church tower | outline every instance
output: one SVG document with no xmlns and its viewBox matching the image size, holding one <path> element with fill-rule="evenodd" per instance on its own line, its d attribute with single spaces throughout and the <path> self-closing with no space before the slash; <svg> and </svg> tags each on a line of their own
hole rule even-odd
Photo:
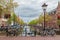
<svg viewBox="0 0 60 40">
<path fill-rule="evenodd" d="M 60 2 L 58 2 L 57 13 L 56 11 L 58 23 L 59 29 L 60 27 Z"/>
</svg>

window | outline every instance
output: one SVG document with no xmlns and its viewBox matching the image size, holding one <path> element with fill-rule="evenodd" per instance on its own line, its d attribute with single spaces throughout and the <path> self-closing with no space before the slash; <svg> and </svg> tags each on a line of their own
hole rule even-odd
<svg viewBox="0 0 60 40">
<path fill-rule="evenodd" d="M 7 19 L 10 18 L 11 15 L 9 14 L 5 14 L 4 17 L 5 18 Z"/>
<path fill-rule="evenodd" d="M 59 27 L 60 29 L 60 24 Z"/>
<path fill-rule="evenodd" d="M 60 20 L 60 16 L 58 16 L 58 20 Z"/>
<path fill-rule="evenodd" d="M 55 9 L 54 14 L 56 14 L 56 10 Z"/>
</svg>

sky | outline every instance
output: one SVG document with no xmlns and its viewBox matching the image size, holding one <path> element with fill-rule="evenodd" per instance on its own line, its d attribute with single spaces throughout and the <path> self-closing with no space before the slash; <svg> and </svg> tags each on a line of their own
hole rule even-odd
<svg viewBox="0 0 60 40">
<path fill-rule="evenodd" d="M 15 7 L 15 12 L 17 16 L 19 16 L 22 20 L 23 18 L 23 21 L 27 23 L 28 22 L 29 22 L 34 19 L 38 18 L 43 12 L 43 10 L 41 6 L 44 4 L 42 3 L 46 3 L 48 5 L 46 11 L 47 12 L 49 12 L 57 8 L 58 4 L 58 1 L 60 1 L 60 0 L 16 0 L 14 1 L 16 2 L 20 5 L 16 8 Z"/>
</svg>

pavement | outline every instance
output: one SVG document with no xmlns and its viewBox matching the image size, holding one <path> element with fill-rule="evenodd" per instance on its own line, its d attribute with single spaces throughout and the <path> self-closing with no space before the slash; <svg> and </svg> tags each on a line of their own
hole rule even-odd
<svg viewBox="0 0 60 40">
<path fill-rule="evenodd" d="M 10 36 L 6 37 L 8 36 L 0 36 L 0 40 L 60 40 L 60 35 L 56 35 L 56 36 L 51 37 L 53 36 L 48 36 L 40 37 L 42 36 L 30 37 L 26 37 L 16 36 L 18 37 L 14 36 L 16 37 Z"/>
</svg>

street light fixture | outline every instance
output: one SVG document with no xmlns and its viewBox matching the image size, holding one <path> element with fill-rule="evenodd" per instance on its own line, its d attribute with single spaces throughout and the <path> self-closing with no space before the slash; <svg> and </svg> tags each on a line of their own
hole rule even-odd
<svg viewBox="0 0 60 40">
<path fill-rule="evenodd" d="M 45 2 L 42 6 L 42 7 L 44 14 L 44 31 L 45 29 L 46 24 L 45 26 L 46 21 L 45 23 L 45 17 L 46 9 L 48 5 L 47 6 Z"/>
</svg>

